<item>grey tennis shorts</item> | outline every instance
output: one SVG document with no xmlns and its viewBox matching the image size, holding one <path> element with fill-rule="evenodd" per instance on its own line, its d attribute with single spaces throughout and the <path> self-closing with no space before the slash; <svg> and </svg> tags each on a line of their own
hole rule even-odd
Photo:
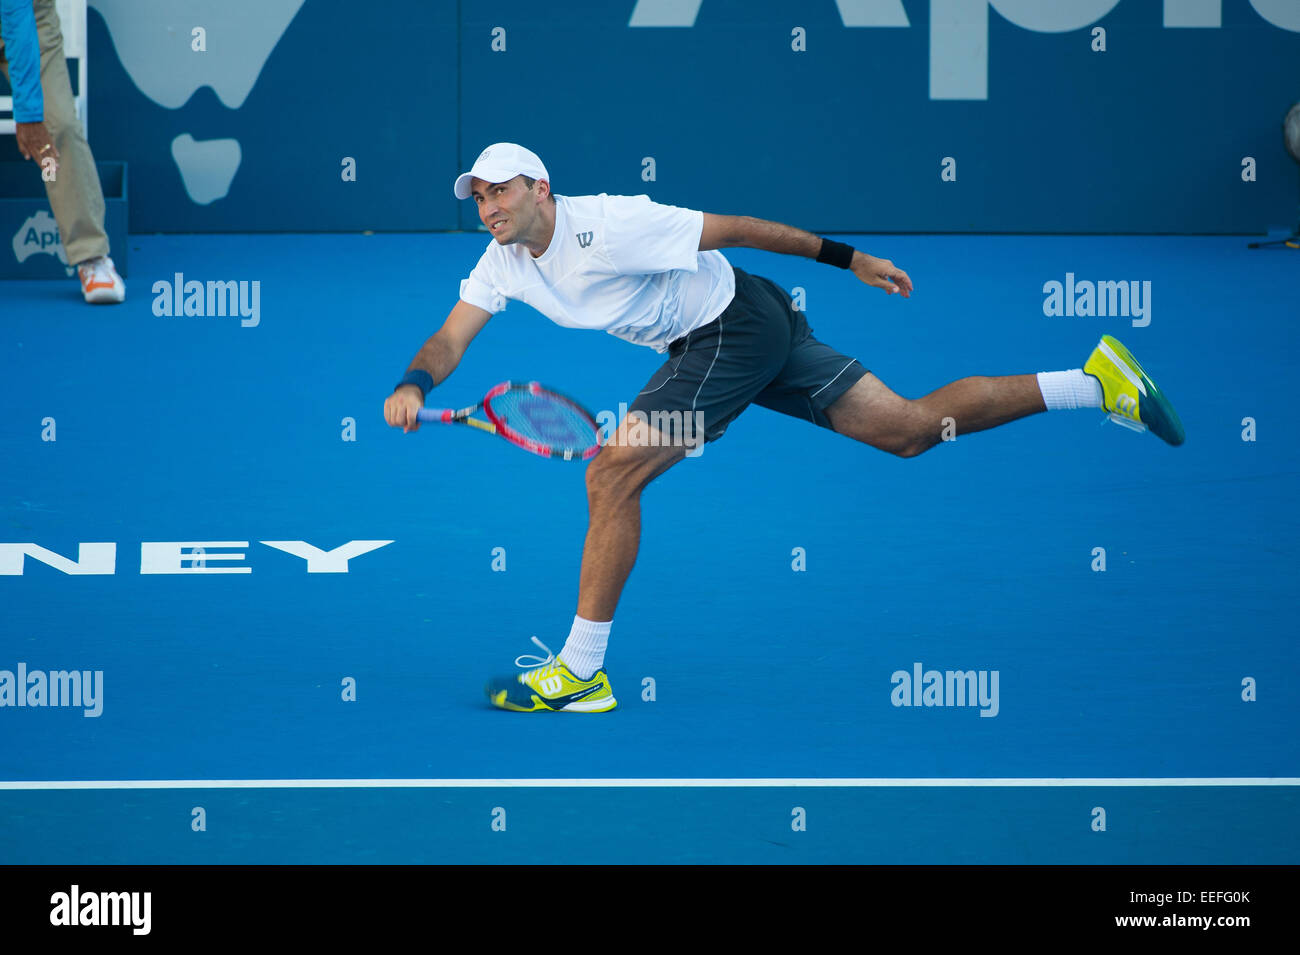
<svg viewBox="0 0 1300 955">
<path fill-rule="evenodd" d="M 830 429 L 824 410 L 868 372 L 865 367 L 814 338 L 802 312 L 793 308 L 791 296 L 770 280 L 735 269 L 736 296 L 717 319 L 670 343 L 667 362 L 653 375 L 628 410 L 641 413 L 651 425 L 676 437 L 682 425 L 690 442 L 692 422 L 701 424 L 705 442 L 720 438 L 728 426 L 751 402 Z"/>
</svg>

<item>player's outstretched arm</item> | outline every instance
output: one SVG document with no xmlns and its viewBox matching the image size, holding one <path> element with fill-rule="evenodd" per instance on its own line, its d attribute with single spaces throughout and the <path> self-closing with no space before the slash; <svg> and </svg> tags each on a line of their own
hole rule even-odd
<svg viewBox="0 0 1300 955">
<path fill-rule="evenodd" d="M 704 213 L 704 222 L 699 247 L 700 251 L 730 247 L 745 247 L 817 259 L 822 250 L 824 239 L 812 233 L 776 222 L 745 216 L 729 216 Z M 889 294 L 899 293 L 910 298 L 912 283 L 906 272 L 896 267 L 890 260 L 877 258 L 859 250 L 854 250 L 849 269 L 864 283 L 884 290 Z"/>
<path fill-rule="evenodd" d="M 490 312 L 461 300 L 453 308 L 443 326 L 427 340 L 408 367 L 407 372 L 425 372 L 432 380 L 432 388 L 446 379 L 458 365 L 466 349 L 491 317 Z M 406 432 L 419 430 L 417 413 L 424 404 L 427 392 L 417 384 L 404 384 L 396 388 L 386 401 L 384 407 L 385 420 L 390 426 L 403 428 Z"/>
</svg>

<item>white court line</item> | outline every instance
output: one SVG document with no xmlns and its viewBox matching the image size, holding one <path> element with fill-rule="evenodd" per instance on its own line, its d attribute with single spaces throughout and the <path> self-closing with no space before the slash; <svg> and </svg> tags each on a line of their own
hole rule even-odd
<svg viewBox="0 0 1300 955">
<path fill-rule="evenodd" d="M 258 779 L 232 780 L 142 780 L 0 781 L 0 790 L 137 790 L 218 789 L 373 789 L 396 788 L 442 789 L 517 788 L 907 788 L 974 788 L 1223 787 L 1300 786 L 1300 777 L 1217 777 L 1017 778 L 772 778 L 579 778 L 559 779 L 493 778 L 475 779 Z"/>
</svg>

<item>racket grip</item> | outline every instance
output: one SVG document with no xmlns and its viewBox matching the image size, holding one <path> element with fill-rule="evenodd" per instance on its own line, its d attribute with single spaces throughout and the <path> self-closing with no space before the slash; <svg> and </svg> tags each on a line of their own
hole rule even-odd
<svg viewBox="0 0 1300 955">
<path fill-rule="evenodd" d="M 438 409 L 422 408 L 417 413 L 417 419 L 422 422 L 430 422 L 451 423 L 455 412 L 451 409 Z"/>
</svg>

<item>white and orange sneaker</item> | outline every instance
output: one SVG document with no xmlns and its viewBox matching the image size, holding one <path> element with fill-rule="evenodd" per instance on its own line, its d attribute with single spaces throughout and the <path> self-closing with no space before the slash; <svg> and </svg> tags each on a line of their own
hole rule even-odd
<svg viewBox="0 0 1300 955">
<path fill-rule="evenodd" d="M 85 301 L 92 304 L 122 303 L 125 297 L 125 283 L 115 270 L 111 257 L 101 256 L 80 263 L 77 267 Z"/>
</svg>

